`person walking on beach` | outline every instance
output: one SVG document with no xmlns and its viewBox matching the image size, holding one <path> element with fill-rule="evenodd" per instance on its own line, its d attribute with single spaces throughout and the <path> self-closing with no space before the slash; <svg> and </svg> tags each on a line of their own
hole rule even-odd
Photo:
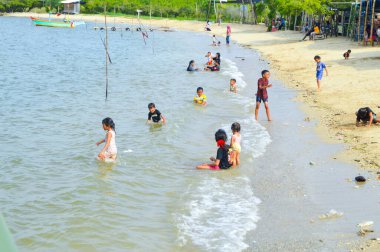
<svg viewBox="0 0 380 252">
<path fill-rule="evenodd" d="M 102 149 L 98 155 L 98 159 L 101 160 L 106 161 L 106 159 L 109 159 L 115 162 L 117 154 L 117 149 L 115 139 L 115 124 L 111 118 L 107 117 L 107 118 L 103 119 L 102 123 L 103 129 L 107 131 L 105 139 L 103 139 L 96 143 L 97 147 L 98 146 L 103 143 L 105 143 L 104 147 Z"/>
<path fill-rule="evenodd" d="M 255 116 L 256 122 L 258 119 L 259 109 L 262 101 L 264 104 L 268 121 L 271 121 L 270 110 L 269 111 L 268 101 L 268 97 L 267 88 L 273 87 L 271 83 L 270 85 L 269 82 L 270 72 L 267 70 L 263 70 L 261 74 L 262 74 L 262 79 L 261 77 L 258 81 L 258 88 L 256 96 L 256 103 Z"/>
<path fill-rule="evenodd" d="M 377 124 L 375 123 L 380 123 L 380 120 L 378 120 L 375 113 L 368 107 L 363 107 L 365 108 L 360 108 L 356 113 L 357 118 L 356 119 L 356 126 L 358 127 L 361 121 L 364 123 L 368 123 L 367 126 L 369 127 L 373 124 L 371 123 Z"/>
<path fill-rule="evenodd" d="M 323 75 L 324 69 L 326 72 L 326 76 L 328 76 L 328 71 L 325 64 L 322 62 L 321 61 L 321 57 L 317 55 L 314 58 L 315 62 L 317 63 L 316 70 L 316 75 L 318 91 L 320 91 L 320 86 Z"/>
<path fill-rule="evenodd" d="M 231 26 L 229 25 L 227 25 L 226 38 L 226 44 L 229 45 L 230 43 L 231 30 Z"/>
</svg>

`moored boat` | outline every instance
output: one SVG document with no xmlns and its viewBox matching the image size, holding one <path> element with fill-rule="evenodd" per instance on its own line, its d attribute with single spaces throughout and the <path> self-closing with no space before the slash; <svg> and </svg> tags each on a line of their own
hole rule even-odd
<svg viewBox="0 0 380 252">
<path fill-rule="evenodd" d="M 74 28 L 78 25 L 81 25 L 86 24 L 82 21 L 77 21 L 79 22 L 72 21 L 62 22 L 56 21 L 52 21 L 40 19 L 33 17 L 31 17 L 32 22 L 37 26 L 53 27 L 60 28 Z"/>
</svg>

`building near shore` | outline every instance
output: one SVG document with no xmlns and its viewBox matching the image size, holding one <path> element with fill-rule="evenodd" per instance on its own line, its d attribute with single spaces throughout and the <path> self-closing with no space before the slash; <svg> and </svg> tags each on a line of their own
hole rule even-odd
<svg viewBox="0 0 380 252">
<path fill-rule="evenodd" d="M 63 13 L 66 14 L 79 14 L 80 12 L 80 1 L 78 0 L 64 0 L 60 2 L 64 5 L 64 8 Z"/>
</svg>

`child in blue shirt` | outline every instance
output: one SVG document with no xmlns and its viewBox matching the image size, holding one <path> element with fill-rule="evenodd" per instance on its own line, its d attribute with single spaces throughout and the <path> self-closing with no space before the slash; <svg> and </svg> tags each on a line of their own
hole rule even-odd
<svg viewBox="0 0 380 252">
<path fill-rule="evenodd" d="M 326 72 L 326 76 L 328 76 L 328 71 L 325 64 L 322 62 L 321 61 L 321 57 L 317 55 L 317 56 L 314 57 L 315 62 L 317 63 L 316 70 L 316 75 L 318 91 L 320 90 L 320 84 L 323 76 L 324 68 Z"/>
</svg>

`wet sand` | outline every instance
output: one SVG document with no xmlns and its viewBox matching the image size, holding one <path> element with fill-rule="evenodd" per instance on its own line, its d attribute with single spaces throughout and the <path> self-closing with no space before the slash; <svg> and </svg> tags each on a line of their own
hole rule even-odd
<svg viewBox="0 0 380 252">
<path fill-rule="evenodd" d="M 356 224 L 368 220 L 375 221 L 375 232 L 380 219 L 378 212 L 380 201 L 378 191 L 380 185 L 376 173 L 380 169 L 376 155 L 379 151 L 380 136 L 378 126 L 356 128 L 354 112 L 360 107 L 369 106 L 377 112 L 377 98 L 380 92 L 376 85 L 379 78 L 380 49 L 368 47 L 364 48 L 344 38 L 335 38 L 312 42 L 299 42 L 302 34 L 292 31 L 267 33 L 264 26 L 238 25 L 232 24 L 232 39 L 242 45 L 258 50 L 269 63 L 270 70 L 274 73 L 273 80 L 281 80 L 270 95 L 272 112 L 275 119 L 274 123 L 268 124 L 263 120 L 259 120 L 269 130 L 273 140 L 266 154 L 255 161 L 257 165 L 252 169 L 253 187 L 263 202 L 260 207 L 261 220 L 257 228 L 250 236 L 253 251 L 346 251 L 354 247 L 360 251 L 361 247 L 370 251 L 379 251 L 378 242 L 373 242 L 368 246 L 360 242 L 380 236 L 378 232 L 370 234 L 363 238 L 358 237 Z M 146 25 L 161 26 L 199 32 L 203 31 L 204 22 L 161 20 L 142 20 Z M 323 79 L 321 92 L 316 92 L 314 55 L 320 55 L 329 69 L 330 76 Z M 329 220 L 320 220 L 318 216 L 332 209 L 345 213 L 342 217 Z M 351 181 L 359 173 L 371 179 L 364 185 L 357 185 Z M 210 34 L 225 35 L 225 26 L 212 25 L 214 31 Z M 249 76 L 249 60 L 239 65 L 245 75 Z M 353 51 L 350 60 L 344 61 L 342 55 L 347 48 Z M 101 22 L 103 17 L 83 16 L 84 20 Z M 114 22 L 131 23 L 130 19 L 117 18 Z M 356 163 L 369 171 L 358 171 Z M 298 90 L 294 92 L 281 86 L 283 82 L 285 86 Z M 316 165 L 309 165 L 310 160 Z"/>
</svg>

